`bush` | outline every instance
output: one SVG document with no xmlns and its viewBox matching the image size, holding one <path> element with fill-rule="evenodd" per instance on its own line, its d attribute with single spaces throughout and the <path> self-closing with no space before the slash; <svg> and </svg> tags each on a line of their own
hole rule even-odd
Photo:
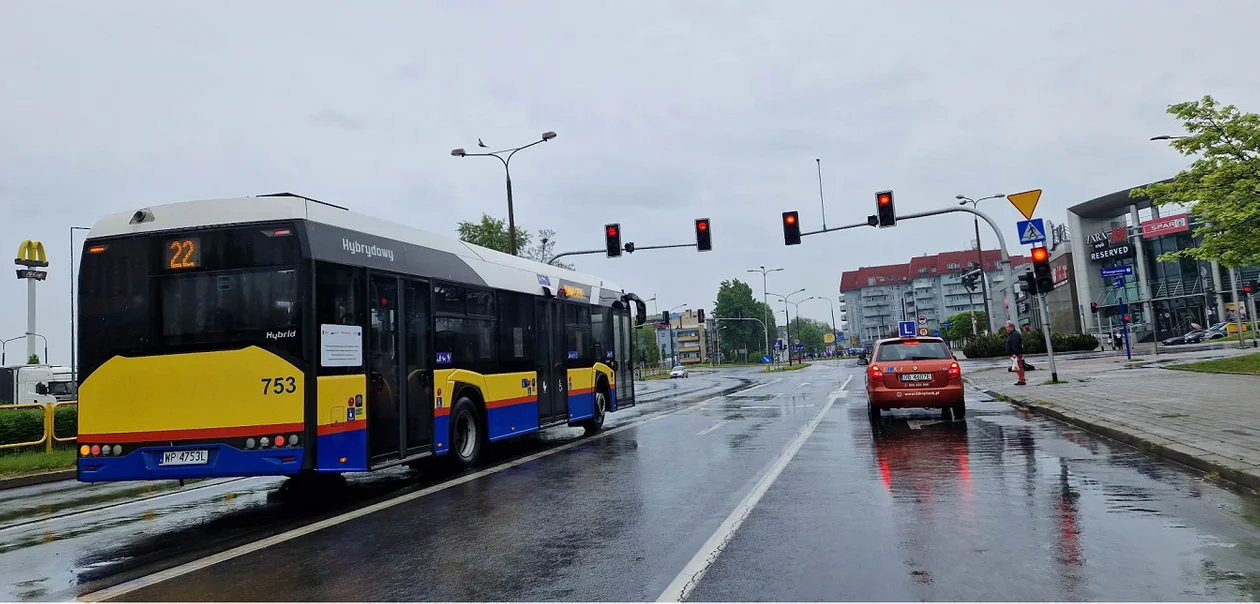
<svg viewBox="0 0 1260 604">
<path fill-rule="evenodd" d="M 36 441 L 43 435 L 44 411 L 33 408 L 6 409 L 0 406 L 0 444 L 11 444 Z M 77 433 L 77 406 L 62 406 L 57 408 L 54 420 L 54 429 L 56 436 L 63 438 L 74 437 Z"/>
<path fill-rule="evenodd" d="M 973 336 L 962 351 L 967 358 L 986 358 L 1006 356 L 1006 333 Z M 1051 333 L 1051 339 L 1056 352 L 1087 351 L 1096 349 L 1099 345 L 1097 338 L 1088 334 L 1073 334 Z M 1041 332 L 1024 332 L 1023 337 L 1023 354 L 1046 354 L 1045 339 Z"/>
</svg>

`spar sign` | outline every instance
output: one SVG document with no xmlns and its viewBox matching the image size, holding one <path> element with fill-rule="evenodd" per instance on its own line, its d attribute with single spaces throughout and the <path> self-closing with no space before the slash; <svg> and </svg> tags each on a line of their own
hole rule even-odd
<svg viewBox="0 0 1260 604">
<path fill-rule="evenodd" d="M 1153 238 L 1161 236 L 1183 232 L 1190 230 L 1188 213 L 1156 219 L 1145 222 L 1141 225 L 1143 238 Z"/>
</svg>

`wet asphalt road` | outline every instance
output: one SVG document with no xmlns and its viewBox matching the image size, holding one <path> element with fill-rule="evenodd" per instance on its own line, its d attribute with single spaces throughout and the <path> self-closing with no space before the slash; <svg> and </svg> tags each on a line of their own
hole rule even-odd
<svg viewBox="0 0 1260 604">
<path fill-rule="evenodd" d="M 3 518 L 21 505 L 0 497 L 0 574 L 9 599 L 57 600 L 118 585 L 98 594 L 137 600 L 651 600 L 682 584 L 688 600 L 1255 600 L 1260 592 L 1260 499 L 1222 487 L 1192 472 L 1049 420 L 1029 416 L 973 393 L 966 422 L 941 422 L 937 413 L 898 412 L 873 427 L 865 417 L 860 368 L 831 363 L 773 376 L 742 369 L 640 385 L 645 404 L 612 416 L 604 436 L 585 440 L 577 430 L 560 430 L 498 450 L 478 474 L 430 479 L 399 471 L 357 480 L 328 500 L 294 502 L 273 496 L 279 481 L 261 479 L 196 485 L 146 496 L 152 499 L 56 518 Z M 177 575 L 159 582 L 152 573 L 170 567 Z M 288 538 L 300 526 L 312 532 Z"/>
</svg>

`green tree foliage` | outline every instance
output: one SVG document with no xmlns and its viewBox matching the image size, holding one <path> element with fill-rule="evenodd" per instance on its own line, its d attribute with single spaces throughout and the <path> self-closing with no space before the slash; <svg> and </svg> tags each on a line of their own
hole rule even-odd
<svg viewBox="0 0 1260 604">
<path fill-rule="evenodd" d="M 462 241 L 508 254 L 510 243 L 506 222 L 483 213 L 479 223 L 459 221 L 456 231 Z M 518 252 L 517 256 L 544 263 L 555 254 L 555 231 L 550 229 L 542 229 L 537 232 L 537 238 L 526 230 L 518 226 L 516 229 Z M 572 266 L 561 262 L 553 262 L 551 265 L 572 270 Z"/>
<path fill-rule="evenodd" d="M 641 361 L 649 365 L 658 363 L 661 359 L 661 354 L 662 350 L 656 343 L 655 329 L 650 324 L 635 329 L 635 363 Z"/>
<path fill-rule="evenodd" d="M 802 317 L 794 317 L 789 324 L 792 341 L 799 341 L 804 348 L 804 352 L 822 352 L 825 348 L 825 334 L 832 330 L 828 323 Z"/>
<path fill-rule="evenodd" d="M 1150 197 L 1155 207 L 1172 204 L 1193 206 L 1192 211 L 1205 223 L 1193 233 L 1203 241 L 1198 247 L 1160 255 L 1159 261 L 1170 261 L 1180 257 L 1217 261 L 1228 267 L 1260 264 L 1260 115 L 1240 112 L 1234 105 L 1222 106 L 1209 95 L 1199 100 L 1170 105 L 1167 112 L 1182 121 L 1188 136 L 1170 141 L 1171 146 L 1185 156 L 1198 156 L 1189 167 L 1181 171 L 1171 182 L 1154 184 L 1131 190 L 1130 197 Z"/>
<path fill-rule="evenodd" d="M 973 336 L 971 315 L 971 311 L 967 311 L 955 314 L 947 318 L 945 322 L 953 323 L 950 328 L 942 330 L 942 336 L 949 340 L 962 340 Z M 977 326 L 982 334 L 987 329 L 988 323 L 987 314 L 983 311 L 975 311 L 975 315 Z"/>
<path fill-rule="evenodd" d="M 768 325 L 772 340 L 776 331 L 776 326 L 773 312 L 768 312 L 767 306 L 755 298 L 750 285 L 735 279 L 723 281 L 719 287 L 714 305 L 714 316 L 720 318 L 732 318 L 737 317 L 754 318 L 764 322 L 768 319 Z M 733 360 L 739 358 L 738 349 L 747 348 L 751 358 L 755 351 L 757 356 L 765 352 L 765 327 L 757 321 L 742 320 L 740 321 L 720 321 L 720 346 L 725 358 Z"/>
<path fill-rule="evenodd" d="M 40 358 L 37 354 L 33 354 L 28 357 L 27 364 L 40 364 Z"/>
</svg>

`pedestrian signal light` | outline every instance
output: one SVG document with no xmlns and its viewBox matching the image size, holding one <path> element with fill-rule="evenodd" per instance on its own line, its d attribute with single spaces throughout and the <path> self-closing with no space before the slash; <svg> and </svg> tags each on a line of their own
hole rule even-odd
<svg viewBox="0 0 1260 604">
<path fill-rule="evenodd" d="M 876 192 L 877 204 L 877 212 L 878 226 L 882 228 L 895 226 L 896 222 L 896 218 L 895 205 L 892 191 Z"/>
<path fill-rule="evenodd" d="M 1244 286 L 1243 290 L 1244 294 L 1249 295 L 1253 293 L 1253 288 L 1251 284 L 1248 284 Z"/>
<path fill-rule="evenodd" d="M 1098 304 L 1095 302 L 1090 302 L 1091 312 L 1096 313 L 1098 312 Z"/>
<path fill-rule="evenodd" d="M 617 223 L 605 224 L 606 253 L 608 257 L 619 257 L 622 253 L 622 249 L 620 227 Z"/>
<path fill-rule="evenodd" d="M 695 233 L 697 245 L 697 250 L 702 252 L 712 250 L 711 239 L 710 223 L 708 218 L 695 219 Z"/>
<path fill-rule="evenodd" d="M 1124 314 L 1123 319 L 1124 323 L 1129 323 L 1131 322 L 1131 318 L 1129 314 Z"/>
<path fill-rule="evenodd" d="M 801 234 L 799 222 L 799 213 L 796 211 L 789 211 L 782 214 L 785 245 L 797 245 L 801 243 Z"/>
</svg>

